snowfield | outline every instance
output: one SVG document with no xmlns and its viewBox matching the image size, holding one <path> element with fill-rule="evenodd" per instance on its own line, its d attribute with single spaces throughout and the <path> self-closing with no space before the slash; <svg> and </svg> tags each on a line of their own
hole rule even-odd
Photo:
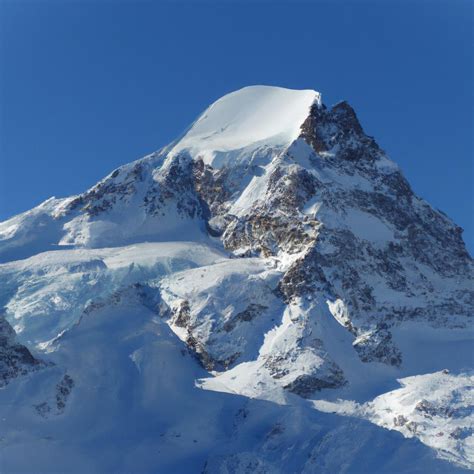
<svg viewBox="0 0 474 474">
<path fill-rule="evenodd" d="M 253 85 L 225 96 L 210 106 L 174 144 L 116 170 L 83 194 L 63 199 L 53 199 L 0 225 L 0 472 L 244 474 L 267 473 L 459 473 L 474 469 L 474 386 L 473 265 L 461 239 L 461 229 L 414 194 L 399 169 L 364 131 L 346 101 L 327 109 L 319 93 Z"/>
<path fill-rule="evenodd" d="M 251 154 L 252 149 L 264 146 L 278 148 L 290 145 L 299 135 L 301 126 L 307 117 L 311 106 L 315 103 L 320 103 L 320 94 L 311 90 L 298 91 L 275 87 L 253 86 L 228 94 L 214 103 L 200 116 L 183 137 L 171 150 L 171 155 L 187 150 L 195 156 L 200 156 L 205 163 L 217 168 L 232 163 L 236 151 L 246 148 L 246 155 Z"/>
</svg>

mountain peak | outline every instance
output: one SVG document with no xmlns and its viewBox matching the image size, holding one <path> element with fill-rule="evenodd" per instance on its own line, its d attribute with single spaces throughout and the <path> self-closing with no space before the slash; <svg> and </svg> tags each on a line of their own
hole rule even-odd
<svg viewBox="0 0 474 474">
<path fill-rule="evenodd" d="M 373 472 L 438 472 L 457 472 L 456 466 L 428 465 L 412 440 L 401 456 L 403 467 L 396 469 L 386 450 L 394 453 L 392 439 L 375 437 L 384 427 L 420 441 L 452 463 L 473 469 L 472 373 L 463 371 L 472 359 L 474 296 L 474 265 L 462 241 L 460 228 L 415 194 L 400 170 L 365 132 L 347 101 L 325 108 L 318 93 L 254 85 L 226 95 L 210 106 L 179 140 L 151 155 L 117 169 L 83 194 L 64 199 L 53 199 L 0 225 L 0 415 L 5 436 L 0 448 L 4 470 L 14 472 L 26 445 L 42 456 L 41 472 L 71 472 L 70 459 L 87 460 L 72 472 L 117 472 L 138 470 L 116 458 L 117 448 L 134 464 L 139 457 L 143 472 L 323 473 L 340 472 L 340 466 Z M 375 466 L 351 458 L 356 450 L 374 450 Z M 353 432 L 357 417 L 365 419 L 364 438 L 345 435 Z M 95 430 L 81 420 L 100 420 L 101 431 Z M 122 437 L 133 426 L 133 437 Z M 55 434 L 50 444 L 43 435 Z M 414 459 L 423 469 L 412 469 Z"/>
<path fill-rule="evenodd" d="M 278 87 L 257 85 L 246 87 L 226 95 L 216 101 L 202 113 L 172 150 L 173 155 L 187 150 L 194 158 L 201 158 L 205 163 L 220 167 L 219 152 L 225 152 L 229 160 L 229 152 L 253 149 L 264 146 L 279 147 L 286 147 L 299 136 L 301 126 L 308 116 L 312 105 L 321 105 L 321 94 L 313 90 L 295 90 Z"/>
</svg>

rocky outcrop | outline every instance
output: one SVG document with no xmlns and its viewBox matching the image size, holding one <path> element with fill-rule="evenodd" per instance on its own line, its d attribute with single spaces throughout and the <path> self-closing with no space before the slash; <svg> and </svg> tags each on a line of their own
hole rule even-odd
<svg viewBox="0 0 474 474">
<path fill-rule="evenodd" d="M 400 366 L 402 362 L 402 355 L 399 349 L 394 345 L 391 334 L 386 323 L 381 323 L 373 330 L 358 336 L 353 345 L 363 362 L 367 362 L 376 361 L 395 366 Z"/>
<path fill-rule="evenodd" d="M 261 255 L 265 257 L 277 254 L 282 250 L 291 254 L 297 253 L 314 240 L 318 229 L 318 222 L 308 219 L 303 222 L 289 218 L 284 215 L 274 215 L 261 210 L 256 210 L 251 216 L 233 219 L 227 226 L 222 238 L 226 248 L 242 255 L 244 251 L 246 255 Z"/>
<path fill-rule="evenodd" d="M 223 327 L 224 331 L 229 332 L 233 330 L 239 323 L 243 322 L 247 322 L 251 321 L 263 313 L 268 307 L 260 304 L 252 303 L 244 310 L 240 312 L 233 316 L 224 323 Z"/>
<path fill-rule="evenodd" d="M 324 105 L 320 106 L 317 104 L 313 106 L 308 117 L 301 127 L 301 137 L 310 144 L 317 154 L 331 151 L 337 146 L 339 149 L 338 158 L 354 162 L 358 160 L 373 161 L 382 153 L 380 149 L 373 138 L 365 135 L 354 110 L 347 102 L 344 101 L 337 104 L 328 110 Z"/>
<path fill-rule="evenodd" d="M 165 215 L 164 208 L 168 205 L 175 205 L 179 215 L 192 218 L 203 218 L 207 213 L 205 208 L 199 197 L 194 190 L 195 184 L 195 177 L 194 173 L 195 163 L 188 155 L 179 155 L 165 163 L 159 173 L 156 174 L 153 182 L 149 187 L 144 198 L 144 206 L 148 215 Z"/>
<path fill-rule="evenodd" d="M 206 330 L 209 324 L 209 320 L 200 321 L 199 309 L 192 307 L 188 300 L 180 300 L 171 311 L 170 324 L 185 331 L 184 342 L 194 354 L 203 367 L 209 370 L 226 370 L 233 366 L 242 354 L 246 344 L 245 336 L 240 335 L 246 331 L 245 325 L 262 316 L 269 307 L 256 303 L 251 303 L 242 311 L 232 313 L 225 319 L 221 320 L 220 315 L 214 314 L 215 321 L 212 326 L 212 331 Z M 205 313 L 212 310 L 211 304 L 209 309 L 205 307 L 200 309 Z"/>
<path fill-rule="evenodd" d="M 127 203 L 130 199 L 137 191 L 138 184 L 145 180 L 146 172 L 146 167 L 144 163 L 139 162 L 131 166 L 126 166 L 116 170 L 85 193 L 72 200 L 68 206 L 68 211 L 80 210 L 89 216 L 94 217 L 110 210 L 119 202 Z"/>
<path fill-rule="evenodd" d="M 284 386 L 284 388 L 291 392 L 304 398 L 308 398 L 312 396 L 317 392 L 323 389 L 330 389 L 339 388 L 344 385 L 344 379 L 342 371 L 339 370 L 336 374 L 331 374 L 331 377 L 323 378 L 316 375 L 304 374 L 297 377 L 291 382 Z"/>
<path fill-rule="evenodd" d="M 292 367 L 297 360 L 302 355 L 308 355 L 308 348 L 302 350 L 298 350 L 291 353 L 274 355 L 266 357 L 264 365 L 274 379 L 282 382 L 283 388 L 291 392 L 304 398 L 308 398 L 315 395 L 315 393 L 327 388 L 339 388 L 345 385 L 346 381 L 343 371 L 332 361 L 327 357 L 321 359 L 321 364 L 312 367 L 304 373 L 296 373 Z M 320 340 L 321 349 L 323 347 Z"/>
<path fill-rule="evenodd" d="M 52 415 L 60 415 L 64 413 L 68 400 L 75 385 L 75 383 L 71 376 L 66 373 L 60 380 L 55 387 L 54 394 L 46 401 L 34 405 L 33 407 L 37 414 L 46 419 Z"/>
<path fill-rule="evenodd" d="M 45 363 L 33 356 L 27 347 L 16 342 L 16 335 L 14 330 L 2 315 L 0 318 L 0 388 L 8 384 L 11 380 L 24 375 L 32 371 L 38 370 L 43 367 L 45 367 Z"/>
<path fill-rule="evenodd" d="M 56 407 L 58 412 L 61 413 L 63 412 L 66 406 L 67 401 L 70 395 L 75 384 L 73 379 L 66 373 L 56 387 Z"/>
</svg>

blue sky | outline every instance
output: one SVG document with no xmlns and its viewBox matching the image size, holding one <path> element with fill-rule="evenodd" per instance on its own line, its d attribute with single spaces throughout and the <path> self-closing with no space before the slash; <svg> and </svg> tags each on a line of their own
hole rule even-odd
<svg viewBox="0 0 474 474">
<path fill-rule="evenodd" d="M 367 133 L 376 137 L 377 141 L 402 168 L 417 193 L 448 214 L 465 229 L 465 241 L 474 250 L 474 226 L 472 218 L 473 96 L 473 4 L 470 0 L 298 1 L 218 1 L 170 2 L 124 1 L 0 1 L 0 221 L 30 208 L 53 195 L 58 197 L 79 193 L 119 165 L 141 157 L 174 139 L 207 105 L 225 93 L 253 83 L 319 90 L 328 105 L 346 98 L 354 106 Z"/>
</svg>

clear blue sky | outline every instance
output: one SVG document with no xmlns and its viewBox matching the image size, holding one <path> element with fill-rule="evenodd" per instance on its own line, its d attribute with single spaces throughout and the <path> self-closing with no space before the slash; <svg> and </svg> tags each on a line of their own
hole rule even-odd
<svg viewBox="0 0 474 474">
<path fill-rule="evenodd" d="M 452 217 L 465 231 L 465 239 L 474 250 L 474 227 L 472 219 L 473 141 L 473 4 L 472 0 L 276 1 L 245 2 L 231 1 L 200 2 L 92 1 L 0 0 L 0 221 L 27 209 L 54 195 L 58 197 L 81 192 L 117 166 L 141 157 L 172 140 L 211 102 L 228 92 L 253 83 L 320 90 L 327 105 L 346 98 L 356 109 L 364 127 L 401 166 L 417 193 Z"/>
</svg>

